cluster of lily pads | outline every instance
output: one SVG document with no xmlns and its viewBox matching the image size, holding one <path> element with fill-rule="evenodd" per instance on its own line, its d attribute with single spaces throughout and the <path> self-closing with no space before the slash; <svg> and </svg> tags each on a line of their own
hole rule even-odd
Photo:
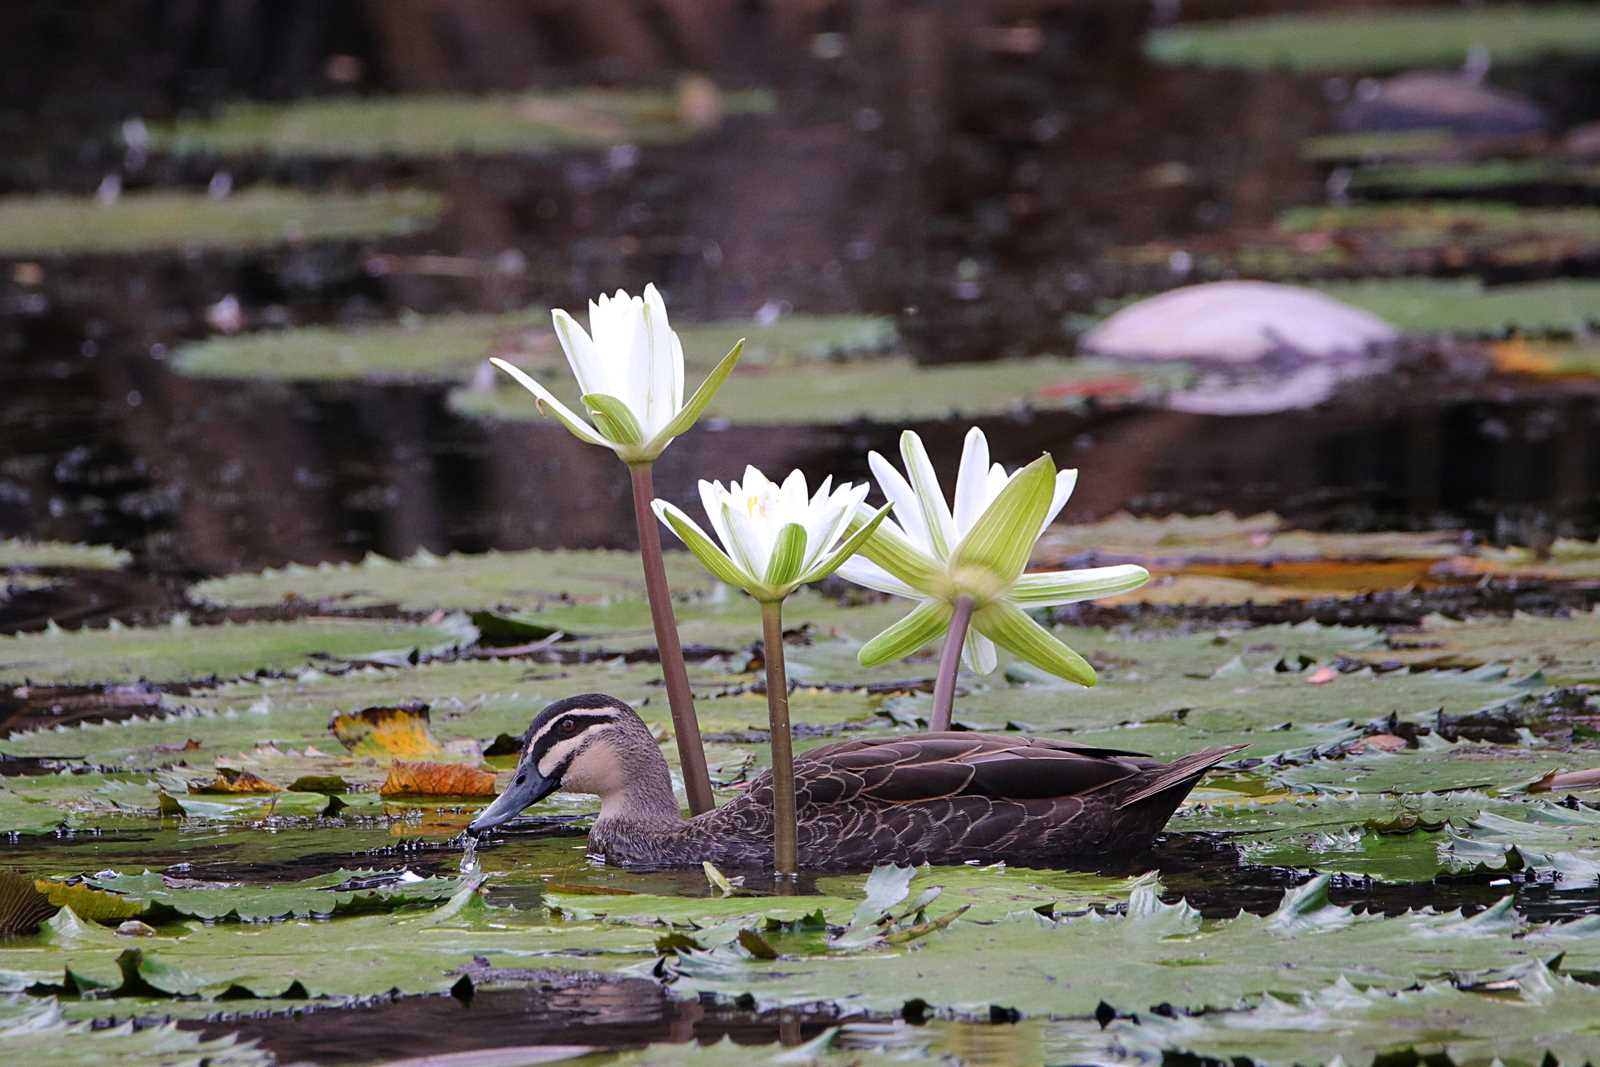
<svg viewBox="0 0 1600 1067">
<path fill-rule="evenodd" d="M 306 1011 L 388 992 L 441 995 L 553 980 L 552 973 L 647 976 L 674 997 L 767 1008 L 808 1005 L 871 1022 L 820 1023 L 814 1061 L 954 1054 L 988 1040 L 1022 1061 L 1143 1063 L 1168 1050 L 1286 1064 L 1341 1053 L 1349 1063 L 1407 1046 L 1467 1061 L 1535 1049 L 1575 1057 L 1592 1037 L 1591 902 L 1600 866 L 1600 820 L 1558 776 L 1595 766 L 1600 617 L 1425 619 L 1415 629 L 1139 623 L 1178 582 L 1209 580 L 1213 603 L 1309 588 L 1322 597 L 1388 568 L 1406 585 L 1497 579 L 1592 582 L 1600 562 L 1595 545 L 1565 541 L 1540 554 L 1474 548 L 1444 534 L 1312 535 L 1261 517 L 1109 521 L 1050 531 L 1037 555 L 1072 566 L 1145 566 L 1155 579 L 1109 602 L 1134 620 L 1106 628 L 1038 620 L 1095 667 L 1100 684 L 1088 690 L 1003 655 L 1003 671 L 963 677 L 956 726 L 1034 732 L 1169 757 L 1216 743 L 1251 744 L 1171 825 L 1180 836 L 1213 843 L 1195 871 L 1082 873 L 960 868 L 821 878 L 796 897 L 760 896 L 754 883 L 713 887 L 697 872 L 636 873 L 589 867 L 569 820 L 591 810 L 579 797 L 553 796 L 547 818 L 478 851 L 479 870 L 458 871 L 454 841 L 515 759 L 516 736 L 545 701 L 595 689 L 628 699 L 666 742 L 672 733 L 641 570 L 628 553 L 528 552 L 298 567 L 205 580 L 188 594 L 198 609 L 295 609 L 298 621 L 53 631 L 0 641 L 1 682 L 41 709 L 0 748 L 26 775 L 4 778 L 0 810 L 42 926 L 0 947 L 7 1016 L 60 1039 L 222 1060 L 223 1012 Z M 927 653 L 865 667 L 859 651 L 903 613 L 902 602 L 845 594 L 835 585 L 790 594 L 782 637 L 796 746 L 927 727 L 938 661 Z M 769 761 L 764 665 L 748 606 L 685 553 L 663 553 L 715 793 L 725 798 Z M 6 573 L 48 576 L 120 560 L 20 545 Z M 1232 917 L 1240 898 L 1210 888 L 1239 862 L 1262 877 L 1260 913 Z M 82 1027 L 80 1019 L 210 1018 L 206 1031 Z M 745 1047 L 640 1052 L 639 1062 L 751 1055 Z M 1382 911 L 1349 911 L 1354 897 L 1390 901 Z M 233 1044 L 235 1063 L 264 1062 L 261 1051 Z M 1306 870 L 1333 876 L 1282 894 Z M 73 697 L 103 697 L 80 719 Z"/>
</svg>

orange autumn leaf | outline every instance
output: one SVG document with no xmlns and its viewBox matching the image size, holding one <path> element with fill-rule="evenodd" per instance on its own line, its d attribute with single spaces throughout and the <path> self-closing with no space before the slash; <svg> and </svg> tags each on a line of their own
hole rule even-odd
<svg viewBox="0 0 1600 1067">
<path fill-rule="evenodd" d="M 416 762 L 396 761 L 390 768 L 388 776 L 379 790 L 381 796 L 474 796 L 491 797 L 497 794 L 495 773 L 474 766 L 423 761 Z"/>
<path fill-rule="evenodd" d="M 191 793 L 200 794 L 263 794 L 280 792 L 284 789 L 249 771 L 235 768 L 218 767 L 212 781 L 198 787 L 191 787 Z"/>
<path fill-rule="evenodd" d="M 1557 362 L 1550 353 L 1521 338 L 1513 338 L 1490 346 L 1495 369 L 1502 373 L 1544 375 L 1553 373 L 1556 369 Z"/>
<path fill-rule="evenodd" d="M 393 706 L 368 707 L 359 711 L 336 713 L 330 721 L 329 728 L 344 747 L 354 755 L 420 758 L 441 754 L 443 750 L 429 729 L 429 707 L 419 703 Z"/>
</svg>

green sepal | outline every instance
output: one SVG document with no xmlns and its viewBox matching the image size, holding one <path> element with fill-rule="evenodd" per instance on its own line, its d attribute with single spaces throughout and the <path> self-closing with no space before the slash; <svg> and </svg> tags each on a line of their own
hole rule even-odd
<svg viewBox="0 0 1600 1067">
<path fill-rule="evenodd" d="M 932 599 L 923 601 L 907 615 L 868 641 L 858 652 L 858 662 L 865 667 L 872 667 L 911 655 L 947 631 L 953 612 L 952 606 L 946 601 Z"/>
<path fill-rule="evenodd" d="M 818 581 L 831 575 L 849 559 L 854 556 L 875 532 L 892 509 L 893 504 L 885 504 L 870 520 L 858 525 L 854 518 L 850 524 L 852 531 L 827 558 L 815 565 L 801 580 L 806 583 Z"/>
<path fill-rule="evenodd" d="M 980 633 L 1023 660 L 1050 673 L 1084 686 L 1095 686 L 1096 672 L 1087 661 L 1027 615 L 1021 608 L 1003 601 L 994 601 L 973 614 L 972 624 Z"/>
<path fill-rule="evenodd" d="M 582 400 L 594 420 L 597 429 L 616 445 L 635 449 L 643 443 L 642 430 L 632 411 L 619 398 L 606 394 L 591 393 L 583 395 Z"/>
<path fill-rule="evenodd" d="M 727 555 L 683 512 L 665 500 L 658 499 L 652 502 L 652 509 L 660 520 L 668 526 L 714 577 L 734 587 L 748 590 L 752 582 L 751 578 Z"/>
<path fill-rule="evenodd" d="M 804 526 L 796 523 L 787 523 L 780 531 L 770 554 L 764 580 L 767 587 L 773 590 L 785 589 L 798 579 L 804 562 L 807 543 L 807 532 Z"/>
<path fill-rule="evenodd" d="M 650 441 L 646 450 L 652 459 L 667 447 L 673 438 L 685 432 L 693 426 L 735 367 L 742 353 L 745 342 L 741 337 L 712 371 L 674 417 Z"/>
<path fill-rule="evenodd" d="M 980 516 L 951 556 L 951 571 L 966 567 L 979 567 L 991 573 L 1007 586 L 1020 576 L 1031 554 L 1054 493 L 1055 466 L 1046 454 L 1020 470 Z"/>
<path fill-rule="evenodd" d="M 1007 598 L 1024 607 L 1041 607 L 1056 606 L 1125 593 L 1138 588 L 1149 580 L 1149 572 L 1143 567 L 1131 563 L 1078 570 L 1023 574 L 1006 594 Z"/>
<path fill-rule="evenodd" d="M 919 592 L 932 593 L 934 585 L 943 573 L 943 568 L 921 549 L 898 533 L 880 525 L 858 548 L 858 553 L 882 568 L 894 577 Z M 851 520 L 851 536 L 871 520 L 856 517 Z"/>
</svg>

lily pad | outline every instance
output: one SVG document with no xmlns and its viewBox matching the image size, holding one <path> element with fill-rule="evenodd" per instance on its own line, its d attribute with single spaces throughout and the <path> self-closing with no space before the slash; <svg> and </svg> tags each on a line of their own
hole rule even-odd
<svg viewBox="0 0 1600 1067">
<path fill-rule="evenodd" d="M 173 360 L 178 371 L 197 377 L 272 380 L 465 380 L 491 356 L 506 358 L 557 385 L 570 373 L 545 309 L 531 308 L 505 314 L 470 314 L 409 317 L 394 325 L 347 327 L 306 327 L 211 339 L 179 347 Z M 879 317 L 840 315 L 789 315 L 768 324 L 735 320 L 705 323 L 674 322 L 684 348 L 686 372 L 703 377 L 742 338 L 747 341 L 739 366 L 744 373 L 828 360 L 861 358 L 893 349 L 896 337 L 892 320 Z"/>
<path fill-rule="evenodd" d="M 1161 395 L 1187 381 L 1189 374 L 1184 368 L 1122 364 L 1096 360 L 1047 357 L 925 367 L 898 355 L 841 364 L 820 375 L 808 367 L 737 372 L 727 380 L 707 409 L 708 415 L 737 425 L 836 424 L 860 421 L 887 422 L 1082 408 L 1090 396 L 1106 398 L 1105 385 L 1112 382 L 1114 399 L 1136 400 Z M 507 419 L 531 419 L 540 417 L 528 395 L 513 384 L 498 383 L 493 391 L 459 390 L 451 395 L 452 407 L 461 413 Z M 549 384 L 564 401 L 573 388 L 563 380 Z M 772 405 L 772 396 L 783 396 L 782 405 Z"/>
<path fill-rule="evenodd" d="M 191 1030 L 180 1030 L 173 1021 L 137 1025 L 131 1020 L 109 1027 L 96 1027 L 86 1022 L 68 1022 L 57 999 L 14 994 L 0 997 L 0 1045 L 19 1062 L 49 1062 L 101 1067 L 138 1063 L 159 1063 L 167 1067 L 269 1067 L 277 1061 L 273 1054 L 227 1036 L 208 1039 Z"/>
<path fill-rule="evenodd" d="M 403 236 L 430 228 L 444 210 L 437 194 L 416 190 L 309 194 L 289 189 L 253 188 L 219 199 L 201 192 L 155 191 L 127 193 L 110 203 L 52 194 L 16 195 L 0 198 L 0 257 L 216 248 L 259 248 L 305 242 Z"/>
<path fill-rule="evenodd" d="M 287 157 L 337 158 L 442 156 L 461 153 L 496 154 L 681 140 L 696 134 L 701 125 L 671 93 L 594 89 L 564 92 L 487 95 L 398 95 L 311 99 L 288 104 L 234 103 L 215 116 L 151 125 L 150 144 L 158 150 L 181 154 L 204 152 L 231 156 L 265 154 Z M 749 91 L 719 94 L 717 107 L 724 114 L 766 113 L 775 107 L 770 93 Z"/>
<path fill-rule="evenodd" d="M 166 682 L 230 677 L 302 666 L 314 659 L 361 659 L 410 650 L 436 651 L 471 643 L 477 635 L 464 619 L 455 618 L 436 624 L 412 624 L 350 619 L 317 619 L 287 623 L 224 624 L 216 626 L 193 626 L 181 617 L 166 627 L 128 628 L 114 622 L 108 629 L 65 632 L 54 628 L 41 633 L 0 638 L 0 685 L 19 684 L 32 680 L 62 683 L 151 681 Z"/>
<path fill-rule="evenodd" d="M 156 906 L 183 917 L 214 921 L 255 921 L 318 917 L 393 910 L 411 906 L 438 905 L 463 888 L 459 878 L 420 877 L 406 870 L 341 869 L 293 883 L 266 884 L 214 883 L 201 880 L 167 876 L 147 870 L 138 875 L 100 873 L 90 881 L 95 887 L 115 893 L 146 908 Z"/>
<path fill-rule="evenodd" d="M 1152 1013 L 1114 1022 L 1098 1041 L 1115 1062 L 1137 1063 L 1175 1054 L 1231 1060 L 1243 1058 L 1262 1067 L 1284 1067 L 1316 1061 L 1358 1063 L 1417 1062 L 1464 1064 L 1499 1063 L 1529 1067 L 1542 1063 L 1579 1064 L 1588 1062 L 1600 1036 L 1595 1013 L 1600 1010 L 1600 990 L 1534 962 L 1491 990 L 1466 992 L 1441 981 L 1406 990 L 1364 989 L 1345 978 L 1297 997 L 1267 996 L 1257 1005 L 1236 1011 L 1164 1017 Z"/>
<path fill-rule="evenodd" d="M 1254 69 L 1286 68 L 1297 71 L 1383 72 L 1417 66 L 1456 66 L 1465 62 L 1473 48 L 1488 48 L 1496 63 L 1513 63 L 1547 55 L 1578 55 L 1600 52 L 1600 31 L 1586 6 L 1567 4 L 1531 6 L 1506 4 L 1471 8 L 1436 7 L 1399 11 L 1326 12 L 1272 15 L 1181 24 L 1153 31 L 1146 40 L 1146 53 L 1160 62 Z"/>
<path fill-rule="evenodd" d="M 1096 913 L 1053 921 L 1034 915 L 988 923 L 960 920 L 904 949 L 891 945 L 841 956 L 710 962 L 685 956 L 674 969 L 676 993 L 750 994 L 758 1004 L 780 1005 L 824 998 L 849 1010 L 895 1013 L 915 997 L 942 1011 L 989 1017 L 991 1005 L 1033 1014 L 1090 1016 L 1102 1002 L 1138 1013 L 1160 1003 L 1179 1010 L 1230 1006 L 1252 996 L 1319 989 L 1345 975 L 1367 987 L 1394 990 L 1410 987 L 1422 976 L 1510 967 L 1558 954 L 1548 944 L 1507 936 L 1530 927 L 1503 905 L 1470 919 L 1458 913 L 1411 912 L 1393 917 L 1353 913 L 1327 901 L 1325 876 L 1289 892 L 1275 914 L 1204 923 L 1185 903 L 1164 904 L 1150 890 L 1136 890 L 1125 914 L 1106 916 Z M 1585 947 L 1583 960 L 1600 958 Z M 1580 964 L 1569 952 L 1568 966 Z"/>
<path fill-rule="evenodd" d="M 1512 663 L 1518 671 L 1539 670 L 1550 684 L 1600 683 L 1600 609 L 1563 618 L 1524 615 L 1459 621 L 1440 616 L 1425 617 L 1420 631 L 1391 634 L 1383 644 L 1355 653 L 1356 657 L 1375 663 L 1407 665 L 1413 667 L 1476 667 L 1492 661 Z"/>
<path fill-rule="evenodd" d="M 621 598 L 643 601 L 644 585 L 637 552 L 601 550 L 532 551 L 437 555 L 423 551 L 402 562 L 370 555 L 360 563 L 294 565 L 253 574 L 238 574 L 204 581 L 191 588 L 190 595 L 200 601 L 232 607 L 270 606 L 292 600 L 345 609 L 394 606 L 407 610 L 509 608 L 535 610 L 547 604 L 556 606 Z M 676 596 L 700 596 L 715 590 L 719 583 L 685 551 L 665 553 L 669 582 Z"/>
<path fill-rule="evenodd" d="M 61 542 L 46 542 L 9 538 L 0 540 L 0 574 L 10 575 L 18 570 L 66 569 L 116 570 L 126 566 L 131 558 L 129 552 L 106 545 L 77 544 Z"/>
</svg>

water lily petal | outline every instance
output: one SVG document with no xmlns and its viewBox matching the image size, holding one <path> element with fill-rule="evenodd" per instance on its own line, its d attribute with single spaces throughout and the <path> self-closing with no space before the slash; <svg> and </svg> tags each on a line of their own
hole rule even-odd
<svg viewBox="0 0 1600 1067">
<path fill-rule="evenodd" d="M 972 427 L 965 438 L 955 493 L 954 522 L 958 538 L 969 531 L 988 503 L 987 486 L 990 456 L 987 440 L 980 428 Z"/>
<path fill-rule="evenodd" d="M 953 611 L 952 607 L 944 601 L 929 599 L 921 602 L 907 615 L 868 641 L 858 652 L 858 661 L 862 666 L 871 667 L 911 655 L 947 631 Z"/>
<path fill-rule="evenodd" d="M 654 435 L 649 446 L 657 454 L 669 444 L 673 438 L 685 432 L 693 426 L 732 371 L 742 353 L 744 342 L 741 338 L 704 381 L 687 403 L 679 406 L 676 415 Z"/>
<path fill-rule="evenodd" d="M 901 452 L 908 478 L 930 534 L 930 545 L 936 557 L 947 559 L 958 538 L 953 517 L 938 478 L 919 435 L 909 430 L 903 432 L 900 439 Z"/>
<path fill-rule="evenodd" d="M 722 509 L 722 516 L 731 536 L 730 554 L 753 578 L 760 579 L 765 575 L 772 547 L 763 537 L 760 529 L 743 510 L 725 502 Z"/>
<path fill-rule="evenodd" d="M 1054 463 L 1046 454 L 1016 473 L 997 497 L 987 507 L 952 555 L 951 567 L 973 566 L 984 568 L 1005 584 L 1013 583 L 1026 565 L 1039 531 L 1041 520 L 1049 507 L 1055 485 Z"/>
<path fill-rule="evenodd" d="M 982 634 L 1021 659 L 1050 673 L 1085 686 L 1093 686 L 1096 681 L 1095 672 L 1089 663 L 1032 619 L 1020 608 L 1008 602 L 995 601 L 973 613 L 972 625 Z"/>
<path fill-rule="evenodd" d="M 729 501 L 729 491 L 719 482 L 700 480 L 698 486 L 703 509 L 709 520 L 720 544 L 730 551 L 732 544 L 731 535 L 722 516 L 723 505 Z"/>
<path fill-rule="evenodd" d="M 979 674 L 990 674 L 996 669 L 998 662 L 996 648 L 993 642 L 974 629 L 969 628 L 963 647 L 963 660 L 969 670 Z"/>
<path fill-rule="evenodd" d="M 887 459 L 873 450 L 868 457 L 869 466 L 879 487 L 886 499 L 894 505 L 894 515 L 906 538 L 923 552 L 933 553 L 932 543 L 921 506 L 912 487 Z"/>
<path fill-rule="evenodd" d="M 553 327 L 581 393 L 603 391 L 605 384 L 603 377 L 598 371 L 599 360 L 590 336 L 566 311 L 558 309 L 552 312 Z"/>
<path fill-rule="evenodd" d="M 1051 503 L 1041 524 L 1035 539 L 1055 520 L 1070 498 L 1077 482 L 1078 472 L 1075 468 L 1057 472 Z"/>
<path fill-rule="evenodd" d="M 1007 599 L 1024 607 L 1033 608 L 1064 605 L 1127 592 L 1142 586 L 1149 579 L 1149 572 L 1142 566 L 1127 564 L 1084 569 L 1023 574 L 1007 593 Z"/>
<path fill-rule="evenodd" d="M 715 577 L 724 582 L 737 587 L 744 588 L 751 584 L 750 576 L 741 571 L 737 564 L 715 545 L 699 526 L 678 508 L 666 501 L 658 498 L 652 501 L 651 507 L 656 516 L 669 528 Z"/>
<path fill-rule="evenodd" d="M 670 327 L 666 309 L 658 290 L 653 283 L 646 286 L 642 306 L 642 333 L 646 341 L 648 366 L 645 382 L 645 409 L 639 416 L 647 436 L 653 436 L 670 421 L 676 413 L 678 404 L 674 394 L 675 379 L 681 384 L 681 361 L 675 375 L 674 356 L 681 358 L 681 349 L 674 345 L 675 334 Z"/>
<path fill-rule="evenodd" d="M 870 561 L 860 560 L 856 554 L 867 539 L 873 535 L 887 516 L 890 506 L 885 504 L 867 523 L 860 526 L 824 559 L 806 571 L 802 581 L 808 583 L 820 580 L 839 570 L 847 564 L 858 562 L 874 568 Z M 902 586 L 911 597 L 917 595 L 906 587 Z M 893 582 L 893 578 L 885 574 L 884 577 Z"/>
<path fill-rule="evenodd" d="M 547 389 L 518 368 L 502 359 L 492 358 L 490 362 L 507 373 L 523 387 L 533 394 L 539 404 L 549 408 L 552 414 L 575 436 L 587 443 L 612 448 L 613 444 L 595 430 L 583 419 L 564 405 Z"/>
<path fill-rule="evenodd" d="M 880 567 L 857 553 L 845 560 L 835 569 L 838 576 L 860 586 L 890 595 L 910 599 L 917 599 L 924 596 Z"/>
</svg>

